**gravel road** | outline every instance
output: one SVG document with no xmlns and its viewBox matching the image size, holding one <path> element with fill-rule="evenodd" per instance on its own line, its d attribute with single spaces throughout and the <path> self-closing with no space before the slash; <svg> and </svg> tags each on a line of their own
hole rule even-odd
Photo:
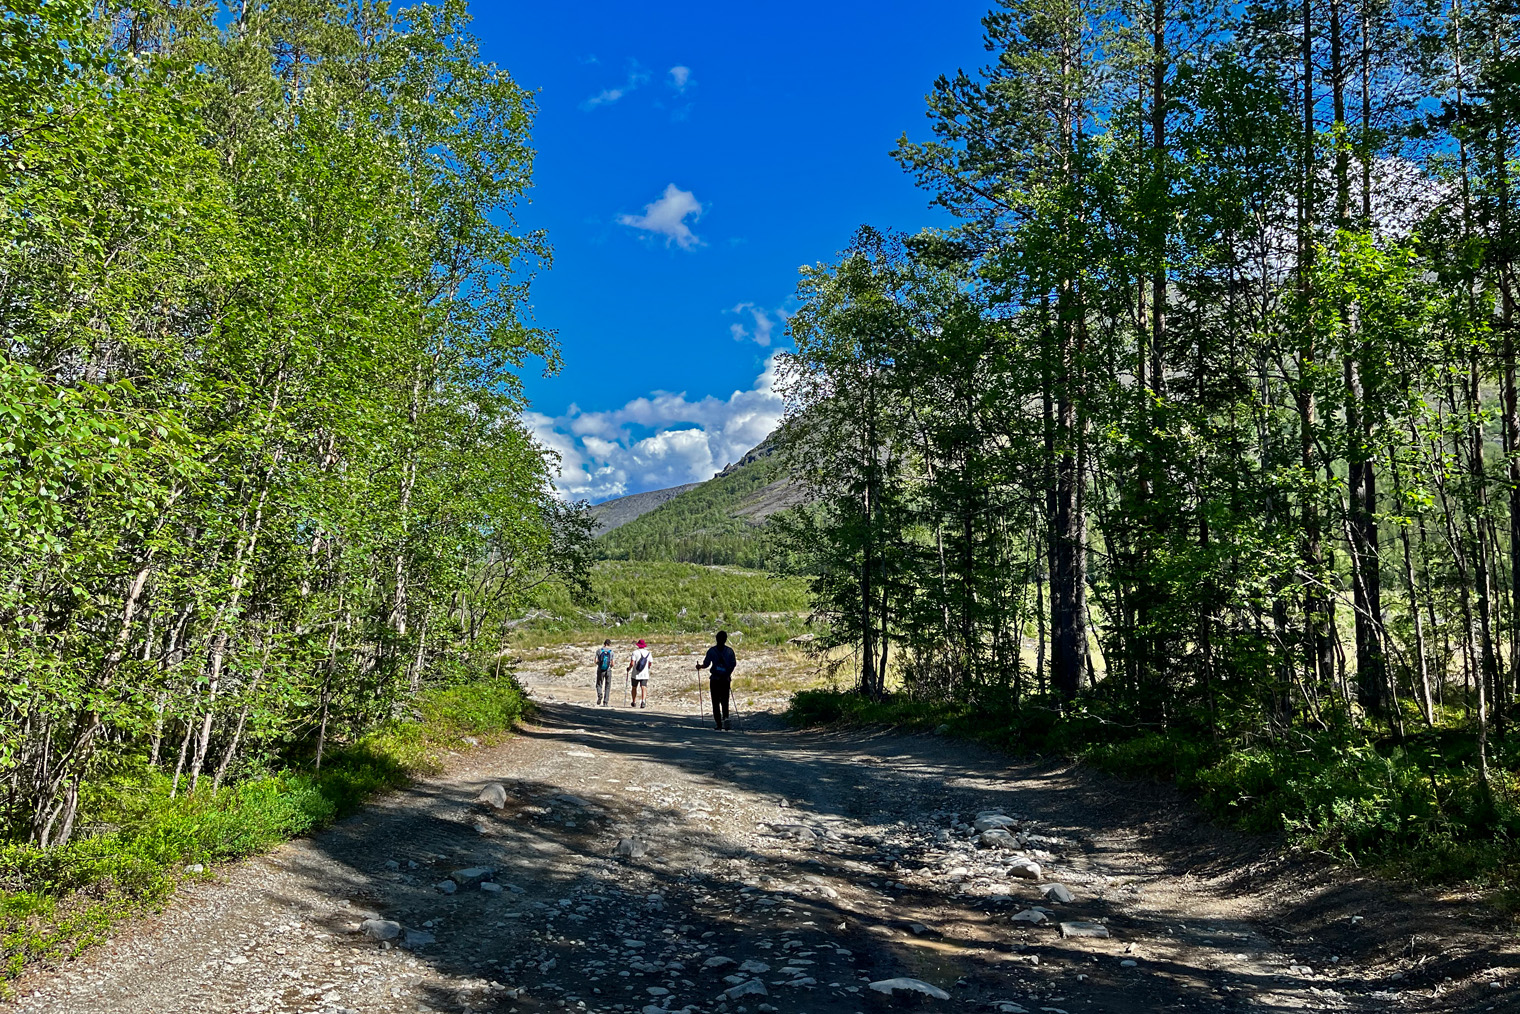
<svg viewBox="0 0 1520 1014">
<path fill-rule="evenodd" d="M 447 773 L 386 797 L 339 826 L 185 887 L 163 913 L 125 926 L 112 941 L 59 968 L 30 974 L 11 1008 L 30 1014 L 347 1011 L 662 1012 L 861 1012 L 900 1007 L 1025 1012 L 1512 1010 L 1513 934 L 1465 901 L 1405 894 L 1316 865 L 1264 858 L 1262 843 L 1195 822 L 1167 788 L 1119 782 L 1065 765 L 1012 761 L 945 738 L 864 731 L 792 732 L 770 711 L 745 710 L 735 733 L 713 732 L 685 701 L 653 699 L 648 710 L 591 707 L 585 673 L 528 673 L 541 705 L 536 721 L 502 746 L 461 752 Z M 949 1000 L 881 988 L 887 979 L 911 979 L 949 993 Z"/>
</svg>

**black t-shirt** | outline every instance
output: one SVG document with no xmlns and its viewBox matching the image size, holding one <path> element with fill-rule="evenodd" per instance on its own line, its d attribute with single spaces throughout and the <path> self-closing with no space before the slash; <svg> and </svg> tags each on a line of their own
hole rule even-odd
<svg viewBox="0 0 1520 1014">
<path fill-rule="evenodd" d="M 725 644 L 721 646 L 715 645 L 709 648 L 703 662 L 704 667 L 711 665 L 713 675 L 730 675 L 736 667 L 736 657 L 732 648 Z"/>
</svg>

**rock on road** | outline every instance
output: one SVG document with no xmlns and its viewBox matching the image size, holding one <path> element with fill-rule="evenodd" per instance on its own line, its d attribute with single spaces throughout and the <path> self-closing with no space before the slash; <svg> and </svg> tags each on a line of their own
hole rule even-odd
<svg viewBox="0 0 1520 1014">
<path fill-rule="evenodd" d="M 113 940 L 60 967 L 25 977 L 12 1008 L 27 1014 L 346 1011 L 661 1012 L 861 1012 L 902 1006 L 1052 1014 L 1186 1010 L 1213 1011 L 1508 1009 L 1511 950 L 1473 951 L 1477 931 L 1444 924 L 1426 936 L 1429 953 L 1467 946 L 1465 970 L 1399 959 L 1388 941 L 1431 913 L 1364 882 L 1244 873 L 1250 841 L 1179 818 L 1174 796 L 1063 766 L 1017 762 L 941 738 L 865 731 L 794 732 L 768 713 L 744 715 L 740 732 L 718 734 L 691 714 L 556 701 L 506 744 L 461 755 L 450 772 L 388 796 L 333 829 L 222 871 L 214 882 L 187 885 L 164 912 L 122 928 Z"/>
</svg>

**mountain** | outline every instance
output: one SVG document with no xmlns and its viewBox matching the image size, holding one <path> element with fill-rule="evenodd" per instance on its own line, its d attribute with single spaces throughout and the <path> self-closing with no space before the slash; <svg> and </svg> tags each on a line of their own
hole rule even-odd
<svg viewBox="0 0 1520 1014">
<path fill-rule="evenodd" d="M 657 508 L 669 500 L 702 484 L 690 483 L 681 486 L 635 494 L 606 501 L 591 508 L 590 515 L 598 522 L 595 534 L 600 535 L 618 528 Z"/>
<path fill-rule="evenodd" d="M 666 560 L 763 568 L 774 562 L 774 550 L 765 530 L 770 517 L 804 501 L 801 492 L 787 476 L 774 435 L 705 482 L 658 492 L 671 494 L 651 507 L 635 505 L 636 514 L 598 535 L 602 555 L 610 559 Z M 637 497 L 629 497 L 600 506 L 616 505 Z M 639 494 L 647 498 L 659 494 Z"/>
</svg>

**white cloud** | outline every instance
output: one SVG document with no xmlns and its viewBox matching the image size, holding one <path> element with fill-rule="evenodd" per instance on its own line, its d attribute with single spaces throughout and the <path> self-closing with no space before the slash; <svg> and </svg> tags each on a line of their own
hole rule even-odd
<svg viewBox="0 0 1520 1014">
<path fill-rule="evenodd" d="M 683 65 L 678 65 L 670 68 L 668 73 L 670 82 L 677 92 L 684 92 L 688 85 L 691 73 L 690 68 Z"/>
<path fill-rule="evenodd" d="M 735 341 L 752 341 L 762 347 L 769 347 L 772 343 L 773 331 L 778 324 L 784 324 L 789 315 L 784 309 L 768 311 L 751 302 L 742 302 L 725 312 L 750 316 L 751 323 L 747 325 L 741 321 L 730 324 L 730 333 Z"/>
<path fill-rule="evenodd" d="M 552 417 L 539 413 L 527 413 L 524 419 L 539 441 L 562 458 L 556 486 L 566 498 L 596 500 L 705 480 L 761 442 L 779 424 L 784 408 L 782 397 L 774 390 L 775 364 L 774 356 L 749 391 L 735 391 L 726 399 L 710 396 L 690 401 L 685 394 L 657 392 L 610 411 L 582 412 L 573 406 L 565 416 Z M 637 438 L 632 431 L 635 426 L 654 433 Z"/>
<path fill-rule="evenodd" d="M 643 215 L 620 214 L 615 220 L 620 224 L 651 233 L 665 236 L 667 247 L 673 242 L 684 250 L 691 250 L 700 245 L 701 241 L 686 224 L 686 218 L 690 216 L 694 222 L 700 218 L 703 208 L 690 191 L 683 191 L 672 183 L 667 186 L 660 198 L 646 206 Z"/>
<path fill-rule="evenodd" d="M 650 74 L 634 64 L 625 83 L 620 86 L 605 89 L 581 103 L 581 109 L 588 112 L 600 106 L 615 103 L 631 92 L 648 82 Z M 594 56 L 591 62 L 596 62 Z"/>
<path fill-rule="evenodd" d="M 596 95 L 589 98 L 582 104 L 582 108 L 588 111 L 600 105 L 614 103 L 621 99 L 627 92 L 622 88 L 604 89 L 604 90 Z"/>
</svg>

